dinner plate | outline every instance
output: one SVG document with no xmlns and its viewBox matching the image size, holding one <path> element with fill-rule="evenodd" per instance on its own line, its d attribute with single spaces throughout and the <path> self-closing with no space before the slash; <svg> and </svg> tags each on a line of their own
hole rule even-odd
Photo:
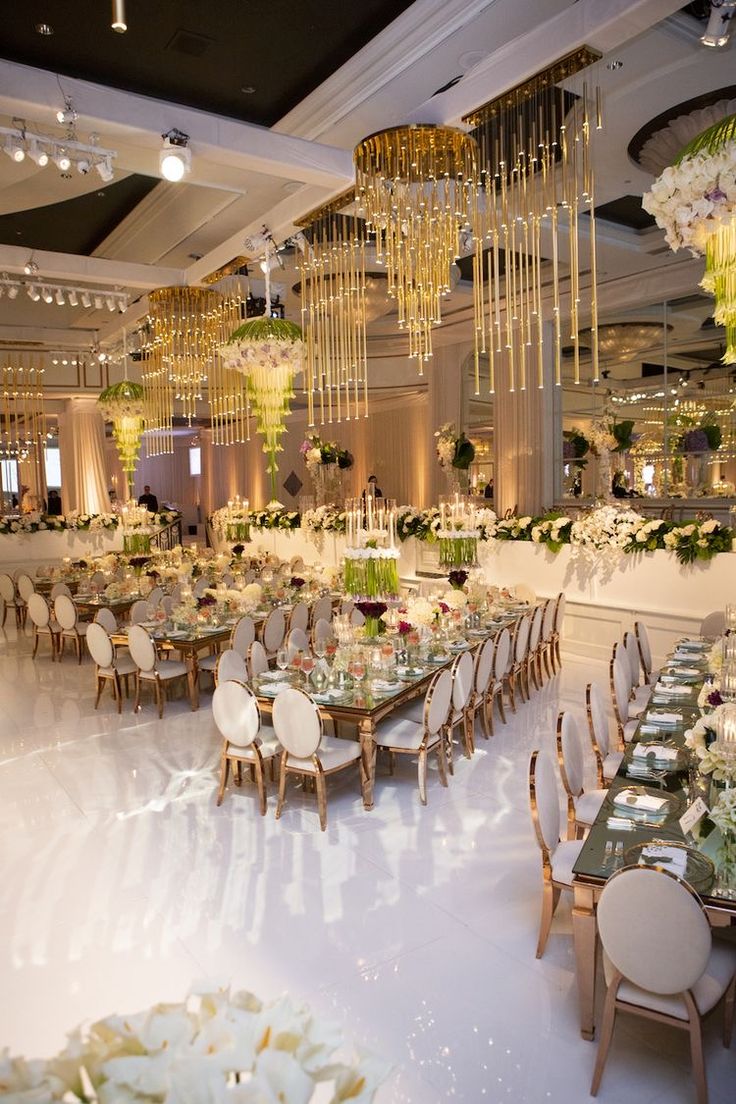
<svg viewBox="0 0 736 1104">
<path fill-rule="evenodd" d="M 715 868 L 713 862 L 701 852 L 683 843 L 668 841 L 658 841 L 638 842 L 627 849 L 623 855 L 626 865 L 648 865 L 665 871 L 673 865 L 666 860 L 666 851 L 660 856 L 656 855 L 656 849 L 660 847 L 664 849 L 673 848 L 684 851 L 686 855 L 686 864 L 684 874 L 679 875 L 698 892 L 706 892 L 712 884 L 715 876 Z M 642 856 L 644 851 L 655 853 Z"/>
<path fill-rule="evenodd" d="M 682 803 L 678 795 L 653 792 L 642 786 L 627 786 L 612 796 L 611 801 L 618 813 L 628 815 L 648 823 L 658 823 L 670 816 L 680 808 Z M 645 800 L 649 798 L 662 803 L 656 809 L 636 804 L 636 799 Z"/>
</svg>

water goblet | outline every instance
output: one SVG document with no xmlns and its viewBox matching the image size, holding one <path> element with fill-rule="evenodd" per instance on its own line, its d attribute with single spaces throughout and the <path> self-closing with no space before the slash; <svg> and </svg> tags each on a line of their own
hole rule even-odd
<svg viewBox="0 0 736 1104">
<path fill-rule="evenodd" d="M 283 647 L 278 649 L 276 656 L 276 664 L 279 670 L 284 671 L 286 670 L 289 664 L 288 648 Z"/>
</svg>

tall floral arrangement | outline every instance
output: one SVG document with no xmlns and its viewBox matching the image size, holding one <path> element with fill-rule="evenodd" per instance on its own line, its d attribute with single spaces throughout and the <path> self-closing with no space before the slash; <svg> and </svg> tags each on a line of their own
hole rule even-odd
<svg viewBox="0 0 736 1104">
<path fill-rule="evenodd" d="M 666 168 L 643 198 L 643 208 L 654 216 L 672 249 L 689 248 L 694 255 L 705 255 L 706 269 L 701 286 L 716 298 L 715 321 L 726 329 L 726 348 L 723 363 L 736 363 L 736 114 L 725 118 L 702 133 L 681 152 L 675 164 Z"/>
<path fill-rule="evenodd" d="M 459 471 L 467 471 L 475 456 L 475 448 L 464 432 L 458 434 L 454 423 L 448 421 L 435 432 L 437 457 L 441 468 L 446 472 L 453 468 Z"/>
<path fill-rule="evenodd" d="M 113 434 L 123 470 L 126 475 L 130 495 L 132 496 L 134 475 L 139 455 L 144 426 L 144 418 L 143 387 L 139 384 L 126 379 L 103 390 L 98 399 L 98 404 L 104 420 L 112 422 Z"/>
</svg>

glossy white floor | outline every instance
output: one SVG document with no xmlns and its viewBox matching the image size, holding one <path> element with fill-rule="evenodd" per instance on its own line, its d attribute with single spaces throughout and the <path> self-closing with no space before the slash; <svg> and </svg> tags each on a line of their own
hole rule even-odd
<svg viewBox="0 0 736 1104">
<path fill-rule="evenodd" d="M 447 791 L 432 776 L 427 809 L 419 805 L 415 773 L 407 761 L 393 778 L 379 773 L 375 810 L 363 812 L 356 779 L 330 785 L 328 831 L 320 834 L 314 799 L 292 788 L 282 821 L 258 816 L 252 788 L 228 792 L 221 809 L 214 804 L 218 750 L 207 692 L 196 715 L 181 701 L 171 702 L 161 723 L 149 699 L 136 717 L 129 706 L 119 719 L 108 697 L 94 713 L 92 662 L 52 664 L 46 652 L 31 660 L 29 640 L 10 627 L 0 634 L 0 957 L 0 1044 L 31 1057 L 51 1054 L 79 1021 L 183 996 L 194 979 L 224 980 L 269 998 L 287 990 L 345 1024 L 353 1039 L 388 1056 L 396 1069 L 379 1100 L 431 1104 L 437 1101 L 586 1102 L 596 1047 L 578 1036 L 569 907 L 562 906 L 543 961 L 534 960 L 540 901 L 540 862 L 528 814 L 526 784 L 528 753 L 551 738 L 559 704 L 579 709 L 586 679 L 604 670 L 568 658 L 562 673 L 487 744 L 481 739 L 473 762 L 460 760 Z M 674 1104 L 694 1101 L 684 1036 L 622 1019 L 599 1096 L 602 1102 Z M 733 1102 L 736 1050 L 722 1050 L 717 1020 L 705 1027 L 712 1104 Z"/>
</svg>

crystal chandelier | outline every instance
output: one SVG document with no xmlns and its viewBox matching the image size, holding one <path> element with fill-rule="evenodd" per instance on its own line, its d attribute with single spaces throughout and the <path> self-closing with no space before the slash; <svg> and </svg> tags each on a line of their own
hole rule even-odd
<svg viewBox="0 0 736 1104">
<path fill-rule="evenodd" d="M 573 348 L 573 382 L 581 383 L 578 334 L 582 315 L 590 317 L 590 338 L 593 382 L 599 381 L 597 317 L 596 240 L 592 132 L 602 128 L 599 89 L 590 97 L 587 80 L 571 90 L 570 79 L 601 57 L 594 50 L 583 47 L 463 118 L 478 143 L 483 221 L 475 224 L 474 280 L 476 328 L 476 394 L 480 391 L 479 355 L 487 353 L 489 361 L 488 391 L 495 392 L 497 368 L 504 367 L 509 391 L 524 390 L 531 379 L 540 389 L 544 384 L 543 328 L 546 318 L 554 324 L 554 383 L 561 384 L 563 329 Z M 544 292 L 551 259 L 551 305 Z M 543 248 L 543 230 L 550 230 L 549 258 Z M 586 287 L 580 277 L 586 268 L 590 273 Z"/>
<path fill-rule="evenodd" d="M 410 357 L 418 359 L 420 366 L 432 356 L 432 329 L 441 322 L 441 300 L 450 293 L 450 268 L 461 252 L 460 234 L 477 222 L 477 144 L 471 136 L 458 129 L 421 124 L 391 128 L 364 139 L 355 149 L 356 186 L 355 197 L 359 214 L 364 215 L 369 230 L 376 234 L 376 259 L 387 268 L 389 295 L 397 299 L 399 327 L 408 331 Z"/>
<path fill-rule="evenodd" d="M 216 290 L 186 287 L 168 287 L 149 292 L 148 332 L 143 344 L 144 364 L 143 381 L 145 400 L 145 423 L 148 455 L 156 455 L 173 451 L 173 417 L 178 413 L 191 425 L 197 414 L 197 403 L 203 399 L 203 388 L 217 360 L 219 347 L 240 321 L 240 298 L 238 293 L 223 295 Z M 216 420 L 220 429 L 227 414 L 227 381 L 215 370 L 214 391 L 208 397 L 220 406 Z"/>
<path fill-rule="evenodd" d="M 307 245 L 300 261 L 302 326 L 305 344 L 304 387 L 307 400 L 308 425 L 315 426 L 317 415 L 321 424 L 367 416 L 368 390 L 366 332 L 366 227 L 364 222 L 352 215 L 341 214 L 340 210 L 353 196 L 343 195 L 329 205 L 307 216 L 299 225 L 304 226 Z"/>
<path fill-rule="evenodd" d="M 44 369 L 38 359 L 20 354 L 14 354 L 2 363 L 0 374 L 1 397 L 0 410 L 0 458 L 20 461 L 31 460 L 40 474 L 43 461 L 41 446 L 46 436 L 46 425 L 43 384 Z M 37 485 L 42 486 L 42 479 Z"/>
</svg>

